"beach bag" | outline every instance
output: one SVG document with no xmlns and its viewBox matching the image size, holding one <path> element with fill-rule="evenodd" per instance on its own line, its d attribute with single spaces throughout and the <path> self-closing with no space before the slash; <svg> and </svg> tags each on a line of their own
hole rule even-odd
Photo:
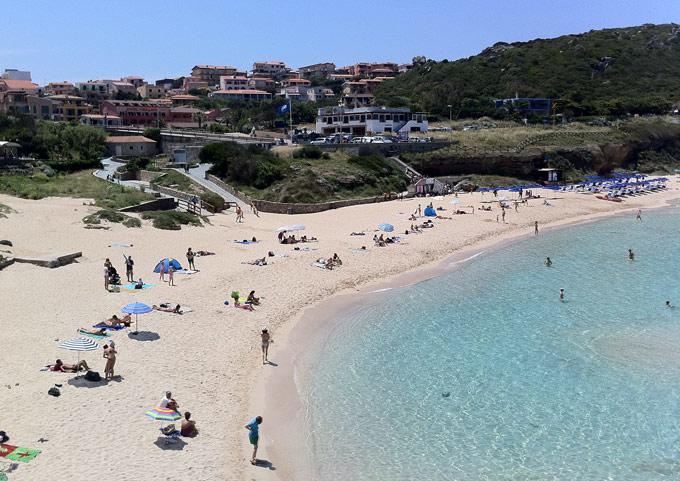
<svg viewBox="0 0 680 481">
<path fill-rule="evenodd" d="M 59 397 L 61 393 L 60 394 L 60 390 L 56 387 L 53 387 L 48 390 L 48 395 L 54 396 L 55 397 Z"/>
<path fill-rule="evenodd" d="M 85 380 L 92 382 L 97 382 L 101 381 L 101 377 L 99 373 L 95 371 L 89 371 L 84 375 Z"/>
</svg>

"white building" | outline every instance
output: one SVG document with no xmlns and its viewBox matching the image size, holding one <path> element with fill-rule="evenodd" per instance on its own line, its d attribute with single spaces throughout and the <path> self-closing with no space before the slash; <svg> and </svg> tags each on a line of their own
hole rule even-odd
<svg viewBox="0 0 680 481">
<path fill-rule="evenodd" d="M 5 69 L 4 73 L 2 74 L 2 78 L 8 80 L 17 80 L 32 81 L 31 75 L 31 71 L 22 71 L 15 69 Z"/>
<path fill-rule="evenodd" d="M 86 114 L 81 116 L 79 120 L 79 124 L 101 127 L 116 127 L 122 125 L 121 118 L 117 116 L 111 115 L 90 114 Z"/>
<path fill-rule="evenodd" d="M 334 98 L 335 95 L 332 89 L 327 88 L 320 86 L 311 87 L 299 86 L 283 87 L 278 95 L 284 98 L 304 102 L 315 102 Z"/>
<path fill-rule="evenodd" d="M 228 76 L 221 76 L 219 86 L 220 84 L 220 90 L 246 90 L 251 88 L 248 82 L 248 78 L 244 76 L 238 76 L 230 75 Z"/>
<path fill-rule="evenodd" d="M 328 135 L 336 133 L 347 133 L 359 136 L 388 133 L 427 132 L 428 128 L 427 113 L 413 113 L 407 108 L 392 108 L 375 106 L 377 107 L 364 107 L 352 109 L 343 107 L 322 108 L 318 110 L 316 122 L 316 133 L 323 135 Z"/>
</svg>

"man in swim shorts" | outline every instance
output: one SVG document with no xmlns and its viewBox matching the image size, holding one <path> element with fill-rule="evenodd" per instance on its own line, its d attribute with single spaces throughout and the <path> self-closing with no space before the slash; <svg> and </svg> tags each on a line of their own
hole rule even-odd
<svg viewBox="0 0 680 481">
<path fill-rule="evenodd" d="M 258 416 L 252 420 L 244 426 L 249 432 L 249 442 L 254 446 L 251 460 L 251 464 L 254 465 L 257 463 L 256 456 L 258 448 L 259 438 L 259 426 L 263 420 L 262 416 Z"/>
</svg>

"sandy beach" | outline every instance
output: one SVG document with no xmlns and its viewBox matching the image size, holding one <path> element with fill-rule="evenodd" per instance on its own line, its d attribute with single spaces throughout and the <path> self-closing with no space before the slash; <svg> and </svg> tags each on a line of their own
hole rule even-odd
<svg viewBox="0 0 680 481">
<path fill-rule="evenodd" d="M 452 195 L 432 202 L 447 209 L 441 215 L 449 216 L 452 209 L 473 205 L 476 213 L 439 220 L 422 234 L 403 235 L 410 214 L 431 199 L 409 199 L 299 216 L 263 214 L 258 218 L 246 211 L 245 223 L 235 224 L 233 213 L 210 216 L 210 225 L 173 231 L 156 230 L 147 223 L 139 230 L 112 224 L 110 230 L 85 230 L 80 219 L 98 209 L 85 205 L 82 199 L 54 198 L 32 201 L 0 195 L 0 201 L 17 211 L 0 220 L 0 239 L 11 239 L 15 255 L 40 255 L 82 250 L 79 262 L 55 270 L 17 263 L 0 272 L 0 290 L 3 302 L 0 323 L 3 368 L 0 372 L 0 430 L 7 430 L 13 444 L 42 450 L 40 456 L 12 472 L 11 481 L 50 479 L 87 480 L 112 475 L 121 480 L 213 480 L 290 479 L 291 467 L 285 453 L 296 440 L 295 434 L 281 428 L 285 414 L 294 414 L 294 354 L 305 349 L 304 332 L 290 335 L 297 325 L 313 326 L 315 309 L 328 318 L 347 301 L 347 293 L 364 293 L 387 286 L 398 276 L 401 284 L 429 277 L 478 252 L 532 235 L 536 220 L 541 231 L 616 214 L 630 215 L 633 223 L 637 209 L 661 207 L 680 198 L 677 178 L 670 178 L 667 191 L 631 198 L 619 203 L 600 200 L 591 195 L 533 189 L 553 205 L 545 206 L 541 198 L 507 211 L 506 224 L 495 220 L 500 211 L 496 203 L 491 213 L 477 210 L 481 203 L 494 200 L 491 193 L 460 194 L 460 206 L 451 206 Z M 135 300 L 155 305 L 165 301 L 193 307 L 193 312 L 184 315 L 156 312 L 140 316 L 140 336 L 123 329 L 113 335 L 118 353 L 115 381 L 91 384 L 73 379 L 76 375 L 39 370 L 59 358 L 72 363 L 75 354 L 58 348 L 58 343 L 76 336 L 78 327 L 87 327 L 121 312 L 120 307 Z M 156 406 L 166 390 L 171 390 L 181 409 L 192 412 L 200 436 L 166 447 L 159 435 L 160 423 L 145 418 L 144 411 Z M 135 276 L 155 285 L 150 290 L 109 293 L 104 290 L 103 263 L 109 257 L 124 278 L 123 254 L 134 256 Z M 186 248 L 212 251 L 216 255 L 196 258 L 197 274 L 175 277 L 176 287 L 160 282 L 153 268 L 162 257 L 175 257 L 184 265 Z M 292 245 L 278 245 L 275 228 L 292 223 L 304 223 L 307 236 L 316 236 L 320 242 L 295 245 L 315 250 L 294 252 Z M 269 461 L 261 467 L 251 467 L 245 423 L 258 414 L 265 418 L 258 458 Z M 373 247 L 372 237 L 380 222 L 392 223 L 403 242 L 383 248 Z M 244 295 L 254 289 L 262 304 L 250 312 L 224 305 L 233 289 Z M 261 364 L 259 331 L 269 327 L 275 341 L 269 355 L 278 366 Z M 343 266 L 330 271 L 311 266 L 315 259 L 335 253 L 343 259 Z M 81 354 L 91 367 L 103 374 L 105 361 L 100 350 Z M 270 250 L 276 253 L 263 268 L 242 263 L 266 256 Z M 46 393 L 56 382 L 64 385 L 58 399 Z M 240 245 L 233 240 L 259 238 L 257 245 Z M 117 243 L 133 244 L 130 248 L 108 247 Z M 361 230 L 366 236 L 349 236 Z M 356 251 L 366 245 L 368 252 Z"/>
</svg>

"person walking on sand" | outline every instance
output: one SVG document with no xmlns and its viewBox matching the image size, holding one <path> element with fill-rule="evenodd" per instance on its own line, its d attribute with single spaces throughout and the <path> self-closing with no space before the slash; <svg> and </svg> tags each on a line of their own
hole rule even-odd
<svg viewBox="0 0 680 481">
<path fill-rule="evenodd" d="M 642 220 L 641 213 L 641 209 L 638 209 L 636 216 L 636 220 L 641 222 Z"/>
<path fill-rule="evenodd" d="M 263 364 L 268 364 L 268 349 L 269 345 L 272 341 L 270 334 L 266 328 L 261 331 L 261 342 L 262 356 Z"/>
<path fill-rule="evenodd" d="M 256 207 L 252 201 L 250 203 L 251 212 L 257 217 L 259 217 L 259 213 Z"/>
<path fill-rule="evenodd" d="M 104 269 L 104 280 L 105 290 L 109 291 L 109 278 L 110 280 L 109 273 L 109 268 L 105 266 Z"/>
<path fill-rule="evenodd" d="M 506 212 L 504 207 L 502 207 L 502 215 L 501 213 L 502 218 L 502 222 L 505 223 Z"/>
<path fill-rule="evenodd" d="M 189 247 L 186 256 L 188 263 L 189 269 L 194 270 L 195 270 L 195 266 L 194 261 L 195 257 L 195 253 L 193 252 L 191 247 Z"/>
<path fill-rule="evenodd" d="M 630 261 L 634 261 L 635 259 L 635 255 L 632 249 L 628 249 L 628 258 Z"/>
<path fill-rule="evenodd" d="M 538 221 L 535 221 L 534 225 L 535 231 L 535 235 L 538 235 L 539 231 L 538 225 Z"/>
<path fill-rule="evenodd" d="M 170 265 L 169 264 L 168 273 L 168 282 L 170 286 L 174 286 L 174 273 L 175 271 L 174 266 Z"/>
<path fill-rule="evenodd" d="M 236 211 L 236 222 L 238 223 L 242 222 L 244 218 L 243 211 L 239 205 L 237 203 L 235 213 Z"/>
<path fill-rule="evenodd" d="M 134 282 L 134 276 L 133 272 L 134 266 L 134 262 L 131 256 L 128 256 L 130 257 L 124 255 L 126 268 L 126 275 L 128 282 Z"/>
<path fill-rule="evenodd" d="M 159 273 L 159 278 L 161 282 L 165 282 L 165 275 L 164 277 L 165 271 L 165 265 L 164 261 L 162 261 L 160 262 Z"/>
<path fill-rule="evenodd" d="M 417 210 L 413 213 L 416 214 L 417 212 L 418 217 L 421 217 L 422 215 L 422 209 L 421 204 L 418 204 Z"/>
<path fill-rule="evenodd" d="M 104 370 L 106 380 L 112 379 L 114 375 L 114 369 L 116 361 L 116 357 L 117 351 L 115 350 L 115 346 L 114 341 L 110 341 L 110 345 L 104 345 L 103 359 L 104 358 L 107 360 Z"/>
<path fill-rule="evenodd" d="M 263 420 L 262 416 L 257 416 L 247 424 L 244 426 L 249 432 L 249 441 L 253 446 L 253 452 L 252 457 L 250 461 L 252 465 L 256 465 L 257 461 L 256 456 L 258 448 L 259 438 L 259 425 L 262 424 Z"/>
<path fill-rule="evenodd" d="M 559 298 L 561 302 L 564 302 L 565 298 L 565 292 L 564 288 L 560 288 Z"/>
</svg>

